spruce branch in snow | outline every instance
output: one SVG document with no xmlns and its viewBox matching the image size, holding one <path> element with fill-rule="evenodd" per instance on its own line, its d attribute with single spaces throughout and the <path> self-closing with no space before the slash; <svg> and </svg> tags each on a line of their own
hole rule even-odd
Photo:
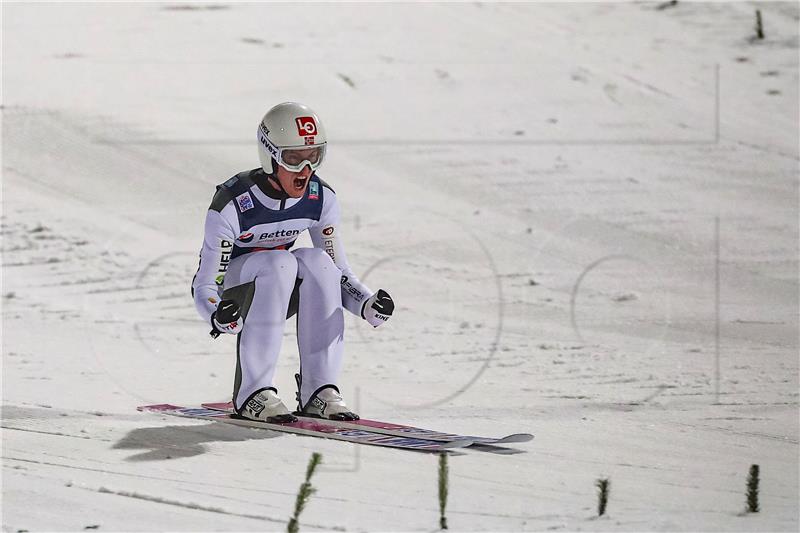
<svg viewBox="0 0 800 533">
<path fill-rule="evenodd" d="M 299 491 L 296 498 L 294 513 L 288 524 L 287 529 L 287 533 L 298 533 L 299 529 L 299 517 L 310 497 L 317 490 L 311 486 L 310 480 L 316 468 L 321 461 L 321 454 L 314 452 L 307 467 L 306 473 L 305 482 L 301 484 Z"/>
<path fill-rule="evenodd" d="M 759 512 L 758 492 L 759 490 L 759 465 L 753 464 L 750 468 L 747 483 L 747 511 L 751 513 Z"/>
<path fill-rule="evenodd" d="M 439 458 L 438 481 L 439 509 L 440 507 L 440 529 L 444 530 L 448 529 L 447 520 L 445 514 L 448 492 L 448 458 L 446 452 L 442 452 Z"/>
<path fill-rule="evenodd" d="M 756 10 L 755 14 L 756 16 L 756 22 L 755 24 L 756 38 L 762 41 L 765 37 L 763 27 L 761 12 L 760 10 Z"/>
<path fill-rule="evenodd" d="M 598 490 L 598 516 L 603 516 L 606 511 L 610 489 L 610 480 L 607 478 L 601 478 L 596 481 L 596 486 Z"/>
</svg>

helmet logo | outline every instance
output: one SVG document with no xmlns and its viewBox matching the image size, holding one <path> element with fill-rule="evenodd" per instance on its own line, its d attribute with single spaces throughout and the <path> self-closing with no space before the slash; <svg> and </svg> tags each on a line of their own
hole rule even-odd
<svg viewBox="0 0 800 533">
<path fill-rule="evenodd" d="M 305 137 L 306 136 L 313 136 L 317 135 L 317 126 L 315 121 L 313 117 L 309 116 L 302 117 L 298 117 L 296 120 L 296 124 L 298 129 L 298 135 Z"/>
<path fill-rule="evenodd" d="M 269 141 L 266 136 L 262 135 L 259 136 L 260 141 L 265 148 L 275 157 L 277 156 L 277 151 L 274 147 Z"/>
</svg>

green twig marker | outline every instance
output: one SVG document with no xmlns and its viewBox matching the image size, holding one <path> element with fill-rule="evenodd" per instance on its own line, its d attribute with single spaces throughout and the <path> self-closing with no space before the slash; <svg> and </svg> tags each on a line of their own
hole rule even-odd
<svg viewBox="0 0 800 533">
<path fill-rule="evenodd" d="M 439 457 L 438 482 L 440 517 L 440 529 L 444 530 L 448 530 L 447 520 L 445 514 L 448 492 L 448 459 L 447 452 L 442 452 Z"/>
<path fill-rule="evenodd" d="M 756 36 L 757 39 L 762 40 L 765 38 L 762 19 L 761 12 L 760 10 L 756 10 L 756 22 L 755 26 Z"/>
<path fill-rule="evenodd" d="M 598 490 L 598 515 L 603 516 L 606 511 L 610 489 L 610 482 L 608 478 L 601 478 L 596 481 L 596 486 Z"/>
<path fill-rule="evenodd" d="M 307 467 L 306 473 L 305 482 L 301 484 L 299 491 L 296 498 L 294 513 L 288 524 L 287 529 L 287 533 L 297 533 L 299 530 L 298 519 L 310 497 L 316 490 L 311 485 L 310 480 L 315 470 L 322 458 L 320 454 L 315 452 L 312 455 Z"/>
<path fill-rule="evenodd" d="M 759 512 L 758 489 L 759 491 L 759 465 L 753 464 L 750 468 L 747 483 L 747 511 L 752 513 Z"/>
</svg>

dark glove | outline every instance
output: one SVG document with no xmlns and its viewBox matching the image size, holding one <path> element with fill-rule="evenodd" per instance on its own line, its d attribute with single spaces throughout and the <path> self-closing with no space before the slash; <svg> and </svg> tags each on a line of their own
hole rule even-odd
<svg viewBox="0 0 800 533">
<path fill-rule="evenodd" d="M 240 316 L 240 308 L 237 302 L 233 300 L 227 299 L 220 302 L 216 310 L 212 313 L 211 320 L 212 330 L 209 334 L 214 338 L 218 337 L 221 333 L 238 334 L 241 330 L 243 326 L 243 321 Z"/>
<path fill-rule="evenodd" d="M 369 322 L 373 327 L 377 327 L 386 322 L 393 313 L 395 305 L 392 298 L 385 290 L 379 289 L 373 296 L 366 300 L 362 308 L 361 314 L 363 318 Z"/>
</svg>

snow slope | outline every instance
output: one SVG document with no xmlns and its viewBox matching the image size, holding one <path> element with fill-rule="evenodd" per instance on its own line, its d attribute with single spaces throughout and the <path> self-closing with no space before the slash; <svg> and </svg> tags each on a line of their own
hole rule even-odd
<svg viewBox="0 0 800 533">
<path fill-rule="evenodd" d="M 662 10 L 651 3 L 429 4 L 2 4 L 2 329 L 2 530 L 207 531 L 284 530 L 312 451 L 324 454 L 316 492 L 301 520 L 303 530 L 418 531 L 437 528 L 436 457 L 139 414 L 135 406 L 155 402 L 192 403 L 229 398 L 234 370 L 234 339 L 210 340 L 188 294 L 202 236 L 202 220 L 216 184 L 256 164 L 255 125 L 267 108 L 283 100 L 310 104 L 326 122 L 331 146 L 321 174 L 342 198 L 349 259 L 370 285 L 389 289 L 399 305 L 395 318 L 377 331 L 350 316 L 343 392 L 363 415 L 475 435 L 530 431 L 537 437 L 514 454 L 467 453 L 451 457 L 448 517 L 453 530 L 798 531 L 798 521 L 798 3 L 682 3 Z M 287 327 L 277 385 L 291 399 L 297 358 L 292 327 Z M 761 465 L 761 514 L 743 515 L 746 473 L 751 464 Z M 611 479 L 609 513 L 596 519 L 594 481 Z M 751 42 L 755 8 L 763 12 L 767 39 Z"/>
</svg>

